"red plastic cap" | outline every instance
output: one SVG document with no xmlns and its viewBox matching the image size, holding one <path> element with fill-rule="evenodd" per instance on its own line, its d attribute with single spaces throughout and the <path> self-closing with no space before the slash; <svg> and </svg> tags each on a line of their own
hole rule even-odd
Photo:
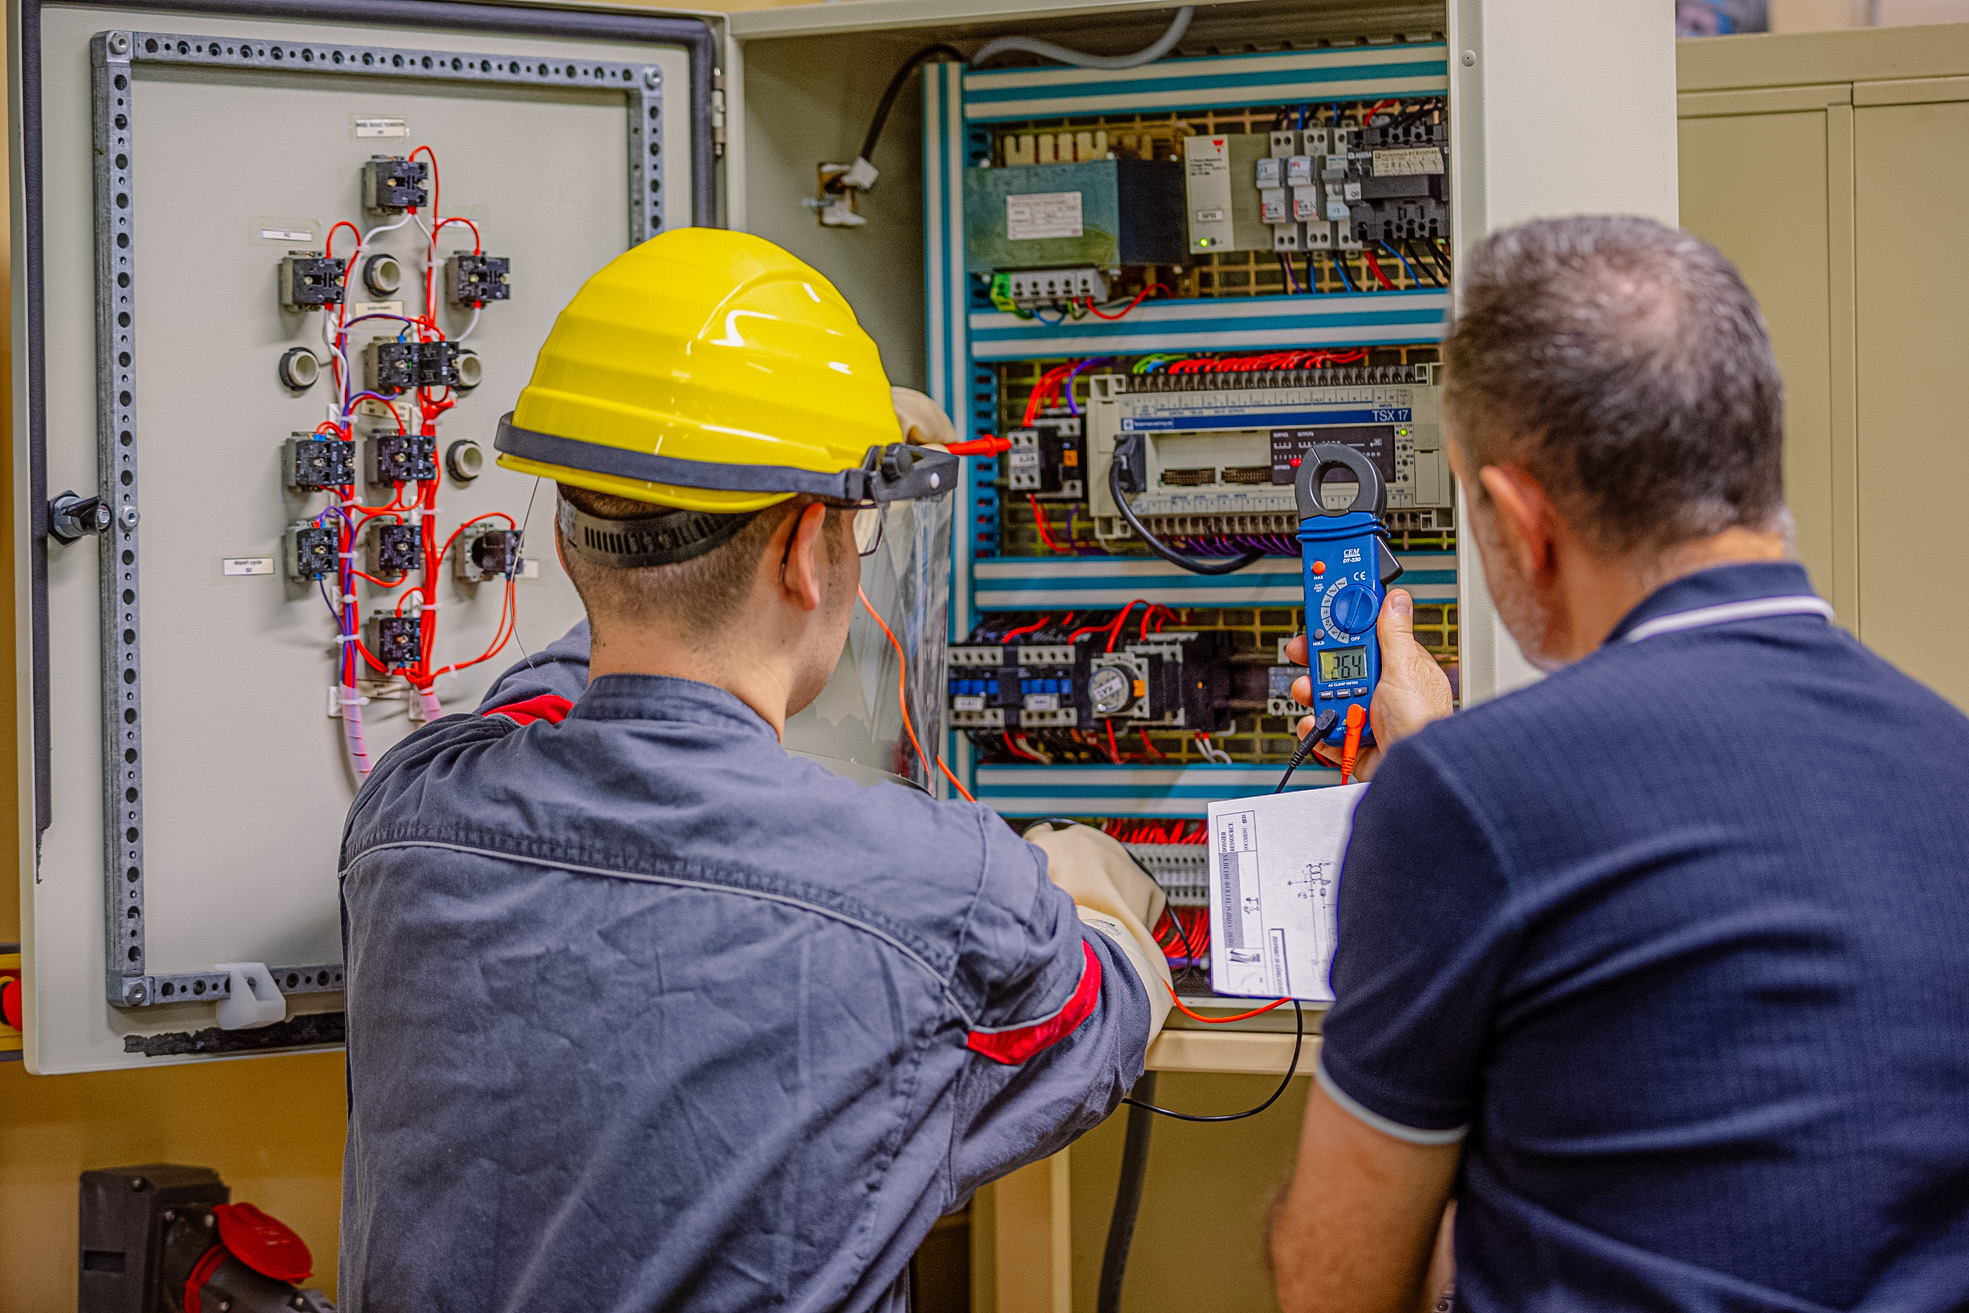
<svg viewBox="0 0 1969 1313">
<path fill-rule="evenodd" d="M 312 1269 L 312 1256 L 304 1241 L 286 1225 L 250 1203 L 216 1205 L 214 1209 L 221 1243 L 242 1263 L 269 1278 L 294 1283 L 307 1279 Z"/>
<path fill-rule="evenodd" d="M 0 1020 L 4 1020 L 6 1025 L 17 1030 L 22 1029 L 21 992 L 20 980 L 16 977 L 8 976 L 0 979 Z"/>
</svg>

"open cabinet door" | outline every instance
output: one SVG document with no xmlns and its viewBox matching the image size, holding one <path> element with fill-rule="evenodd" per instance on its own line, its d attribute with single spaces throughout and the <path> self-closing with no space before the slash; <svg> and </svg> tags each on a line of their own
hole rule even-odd
<svg viewBox="0 0 1969 1313">
<path fill-rule="evenodd" d="M 341 1037 L 337 853 L 343 817 L 365 765 L 427 717 L 471 708 L 497 671 L 562 635 L 582 614 L 552 550 L 553 490 L 493 464 L 490 444 L 561 305 L 606 260 L 658 230 L 717 221 L 716 30 L 704 19 L 655 13 L 373 0 L 12 4 L 15 550 L 25 1059 L 34 1072 L 62 1072 L 339 1044 Z"/>
</svg>

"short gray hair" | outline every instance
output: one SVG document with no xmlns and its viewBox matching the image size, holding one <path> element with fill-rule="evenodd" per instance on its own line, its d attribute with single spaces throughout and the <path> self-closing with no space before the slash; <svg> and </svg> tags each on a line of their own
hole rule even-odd
<svg viewBox="0 0 1969 1313">
<path fill-rule="evenodd" d="M 1782 473 L 1782 383 L 1757 303 L 1734 266 L 1712 246 L 1684 232 L 1638 217 L 1594 216 L 1532 222 L 1491 235 L 1466 257 L 1461 309 L 1445 344 L 1446 412 L 1474 467 L 1518 463 L 1541 481 L 1577 530 L 1611 553 L 1665 548 L 1736 526 L 1765 529 L 1784 524 Z"/>
</svg>

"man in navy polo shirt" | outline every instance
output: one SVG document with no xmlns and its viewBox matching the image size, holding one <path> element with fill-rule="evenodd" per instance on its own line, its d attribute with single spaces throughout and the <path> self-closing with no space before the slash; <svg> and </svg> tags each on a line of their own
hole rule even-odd
<svg viewBox="0 0 1969 1313">
<path fill-rule="evenodd" d="M 1341 883 L 1334 993 L 1296 1171 L 1272 1232 L 1285 1311 L 1419 1308 L 1439 1292 L 1426 1273 L 1452 1196 L 1456 1303 L 1474 1310 L 1936 1310 L 1969 1308 L 1969 719 L 1840 631 L 1789 552 L 1781 483 L 1781 386 L 1756 303 L 1728 261 L 1696 239 L 1640 219 L 1582 218 L 1532 224 L 1491 237 L 1467 257 L 1462 312 L 1445 347 L 1450 450 L 1498 616 L 1548 679 L 1451 717 L 1448 683 L 1409 634 L 1409 598 L 1390 593 L 1373 725 L 1385 753 L 1357 815 Z"/>
</svg>

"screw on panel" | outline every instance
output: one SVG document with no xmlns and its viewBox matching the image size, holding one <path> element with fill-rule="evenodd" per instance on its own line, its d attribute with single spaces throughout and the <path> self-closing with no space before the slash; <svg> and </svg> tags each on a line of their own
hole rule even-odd
<svg viewBox="0 0 1969 1313">
<path fill-rule="evenodd" d="M 1461 60 L 1463 67 L 1471 67 L 1475 66 L 1477 59 L 1476 53 L 1472 50 L 1466 50 L 1462 55 Z"/>
<path fill-rule="evenodd" d="M 659 69 L 654 66 L 644 68 L 643 76 L 644 86 L 654 90 L 659 84 L 661 75 Z"/>
<path fill-rule="evenodd" d="M 109 35 L 107 42 L 107 48 L 112 55 L 121 56 L 129 54 L 132 42 L 130 34 L 126 32 L 114 32 Z"/>
<path fill-rule="evenodd" d="M 125 505 L 119 515 L 119 519 L 125 530 L 134 530 L 139 521 L 139 513 L 136 507 L 132 505 Z"/>
</svg>

